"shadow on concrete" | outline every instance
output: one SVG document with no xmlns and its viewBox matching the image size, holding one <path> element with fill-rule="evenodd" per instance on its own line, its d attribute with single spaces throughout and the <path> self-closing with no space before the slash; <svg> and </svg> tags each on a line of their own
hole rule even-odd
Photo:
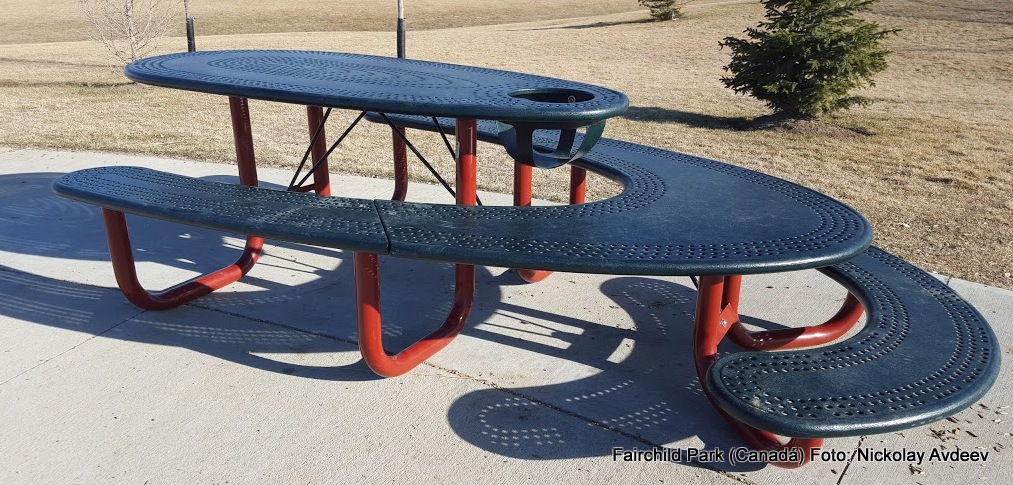
<svg viewBox="0 0 1013 485">
<path fill-rule="evenodd" d="M 696 294 L 694 289 L 672 282 L 640 277 L 616 277 L 606 281 L 599 289 L 633 318 L 638 327 L 633 330 L 617 328 L 607 324 L 568 319 L 559 322 L 577 328 L 563 349 L 541 345 L 521 338 L 508 338 L 499 333 L 473 328 L 467 334 L 512 347 L 581 363 L 598 371 L 584 378 L 561 383 L 526 387 L 503 387 L 472 392 L 458 399 L 448 411 L 449 423 L 460 436 L 477 447 L 509 457 L 528 459 L 562 459 L 597 456 L 613 457 L 614 442 L 581 442 L 579 433 L 555 426 L 548 408 L 583 420 L 590 426 L 606 429 L 643 443 L 646 450 L 695 437 L 703 443 L 693 448 L 726 450 L 744 445 L 712 407 L 699 385 L 691 353 Z M 727 471 L 748 471 L 763 468 L 760 464 L 705 463 L 683 456 L 679 463 Z M 555 318 L 526 309 L 501 303 L 502 310 L 537 318 Z M 764 327 L 780 327 L 770 322 L 752 320 Z"/>
<path fill-rule="evenodd" d="M 652 278 L 618 277 L 606 280 L 599 290 L 636 323 L 636 329 L 620 328 L 594 318 L 586 320 L 509 303 L 501 289 L 520 282 L 511 271 L 494 276 L 485 268 L 478 268 L 478 288 L 469 326 L 463 335 L 505 347 L 506 358 L 523 358 L 523 352 L 587 369 L 585 377 L 544 385 L 511 387 L 489 380 L 489 388 L 462 395 L 447 411 L 452 429 L 469 444 L 500 455 L 528 459 L 560 459 L 610 455 L 621 436 L 643 444 L 645 449 L 696 437 L 705 449 L 738 447 L 742 444 L 710 406 L 697 383 L 691 352 L 695 291 L 688 286 Z M 0 265 L 0 314 L 19 320 L 133 342 L 180 347 L 266 371 L 320 380 L 353 381 L 379 379 L 355 356 L 336 364 L 302 365 L 269 357 L 273 354 L 357 353 L 353 278 L 348 252 L 270 241 L 263 259 L 232 291 L 214 293 L 182 307 L 162 312 L 143 311 L 130 305 L 115 288 L 81 281 L 70 273 L 65 281 L 61 270 L 72 272 L 79 261 L 94 261 L 111 275 L 99 209 L 56 197 L 48 189 L 57 172 L 0 176 L 0 225 L 0 251 L 50 260 L 49 274 Z M 440 324 L 452 303 L 453 265 L 381 257 L 385 339 L 389 349 L 401 349 Z M 241 251 L 241 238 L 145 218 L 129 218 L 142 278 L 158 279 L 170 270 L 205 272 L 232 261 Z M 526 323 L 542 320 L 578 329 L 572 333 L 552 335 L 565 341 L 565 346 L 545 345 L 535 338 L 543 329 L 518 327 L 511 334 L 493 331 L 495 316 L 506 313 Z M 614 441 L 588 441 L 581 430 L 558 425 L 562 414 L 617 435 Z M 744 471 L 750 466 L 694 463 L 709 468 Z M 215 177 L 211 179 L 234 183 L 235 177 Z M 543 370 L 550 377 L 554 369 L 547 365 Z M 771 322 L 752 322 L 775 328 Z M 542 291 L 552 291 L 549 280 Z"/>
<path fill-rule="evenodd" d="M 279 354 L 351 351 L 354 347 L 345 342 L 319 338 L 297 330 L 248 321 L 225 314 L 213 314 L 191 305 L 161 312 L 147 312 L 134 307 L 115 289 L 62 281 L 13 271 L 0 265 L 0 311 L 4 316 L 42 325 L 128 341 L 185 348 L 229 361 L 268 371 L 317 379 L 338 380 L 367 380 L 376 378 L 363 364 L 337 368 L 303 366 L 264 358 L 257 354 Z"/>
<path fill-rule="evenodd" d="M 263 370 L 324 380 L 364 380 L 379 379 L 359 360 L 347 366 L 308 367 L 267 359 L 264 354 L 357 352 L 356 313 L 350 252 L 267 240 L 263 257 L 254 269 L 228 291 L 217 292 L 177 308 L 160 312 L 144 311 L 129 304 L 114 285 L 100 209 L 55 196 L 49 188 L 59 173 L 33 173 L 0 176 L 0 251 L 23 257 L 15 267 L 0 263 L 0 315 L 49 326 L 144 343 L 182 347 Z M 233 262 L 242 251 L 242 235 L 232 235 L 140 217 L 127 216 L 140 281 L 150 290 L 158 290 Z M 381 258 L 385 342 L 388 349 L 402 349 L 440 325 L 451 305 L 453 289 L 453 265 Z M 499 292 L 484 290 L 474 306 L 492 308 Z M 215 176 L 206 179 L 234 183 L 237 177 Z M 472 319 L 482 319 L 486 316 L 473 310 Z M 488 271 L 478 267 L 479 278 Z M 88 272 L 103 273 L 91 278 Z"/>
</svg>

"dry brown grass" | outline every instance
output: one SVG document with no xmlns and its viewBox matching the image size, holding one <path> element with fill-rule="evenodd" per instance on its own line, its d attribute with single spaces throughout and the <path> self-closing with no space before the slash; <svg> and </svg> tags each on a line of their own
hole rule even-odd
<svg viewBox="0 0 1013 485">
<path fill-rule="evenodd" d="M 757 2 L 695 2 L 686 7 L 687 19 L 665 23 L 638 23 L 647 13 L 607 0 L 573 3 L 632 11 L 567 20 L 553 20 L 410 32 L 409 51 L 413 57 L 517 70 L 601 84 L 628 93 L 632 106 L 627 115 L 610 123 L 606 135 L 723 160 L 802 183 L 852 204 L 874 223 L 877 244 L 930 270 L 1013 289 L 1013 174 L 1013 56 L 1013 6 L 1005 0 L 972 0 L 955 6 L 941 0 L 884 0 L 870 17 L 887 26 L 904 29 L 891 43 L 890 69 L 877 78 L 877 86 L 865 93 L 877 102 L 815 126 L 802 124 L 791 130 L 740 130 L 745 121 L 768 114 L 761 104 L 731 92 L 718 81 L 729 55 L 718 48 L 718 40 L 755 24 L 762 14 Z M 224 98 L 127 84 L 121 74 L 107 68 L 103 54 L 89 42 L 0 44 L 0 145 L 137 152 L 215 161 L 230 161 L 232 148 Z M 357 32 L 200 36 L 199 48 L 300 48 L 393 54 L 393 41 L 390 32 Z M 302 110 L 296 107 L 271 103 L 252 104 L 258 155 L 265 164 L 292 164 L 302 153 L 306 136 Z M 334 165 L 337 170 L 389 178 L 389 159 L 386 130 L 371 125 L 351 138 Z M 509 190 L 510 171 L 507 161 L 498 154 L 482 167 L 480 183 L 486 189 Z M 488 8 L 486 19 L 494 18 L 493 11 L 527 20 L 544 15 L 536 4 L 463 2 Z M 536 196 L 559 198 L 566 176 L 559 170 L 539 176 Z M 437 154 L 441 146 L 427 142 L 426 152 Z M 436 6 L 441 2 L 420 0 L 408 4 Z M 593 193 L 600 198 L 611 191 L 607 186 Z M 450 174 L 449 162 L 440 161 L 441 169 Z M 447 18 L 449 24 L 469 23 Z"/>
<path fill-rule="evenodd" d="M 397 0 L 195 0 L 190 2 L 191 15 L 195 17 L 197 35 L 224 35 L 262 33 L 337 31 L 394 31 Z M 640 9 L 635 0 L 595 1 L 575 0 L 533 1 L 528 0 L 407 0 L 404 5 L 410 29 L 416 30 L 497 24 L 512 22 L 600 15 Z M 4 29 L 0 30 L 0 44 L 20 44 L 87 40 L 87 28 L 78 0 L 4 0 Z M 179 17 L 183 18 L 183 3 L 178 1 Z"/>
</svg>

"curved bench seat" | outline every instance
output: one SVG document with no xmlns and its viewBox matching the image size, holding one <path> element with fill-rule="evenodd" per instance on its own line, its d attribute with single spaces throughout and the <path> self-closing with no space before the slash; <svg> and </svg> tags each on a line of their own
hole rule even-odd
<svg viewBox="0 0 1013 485">
<path fill-rule="evenodd" d="M 815 191 L 776 178 L 710 160 L 604 139 L 580 165 L 624 183 L 624 191 L 614 198 L 578 205 L 538 207 L 478 207 L 315 196 L 209 182 L 135 167 L 107 167 L 76 172 L 59 179 L 53 186 L 60 195 L 113 209 L 176 222 L 291 241 L 414 258 L 480 265 L 610 274 L 687 275 L 765 273 L 828 265 L 849 259 L 869 245 L 871 234 L 868 223 L 856 212 Z M 639 164 L 617 157 L 620 153 L 636 150 Z M 729 193 L 729 197 L 713 198 L 715 192 Z"/>
<path fill-rule="evenodd" d="M 256 235 L 293 242 L 385 254 L 389 252 L 387 237 L 371 200 L 321 196 L 208 181 L 139 167 L 101 167 L 73 172 L 54 180 L 53 190 L 61 196 L 118 211 L 221 231 Z"/>
<path fill-rule="evenodd" d="M 872 242 L 870 224 L 854 210 L 816 191 L 767 175 L 704 158 L 604 138 L 583 158 L 573 164 L 622 183 L 623 191 L 615 197 L 579 205 L 540 207 L 475 207 L 376 201 L 390 238 L 391 255 L 505 267 L 612 274 L 669 275 L 748 274 L 776 272 L 829 265 L 852 258 Z M 387 115 L 397 126 L 436 130 L 432 118 L 401 115 Z M 496 123 L 480 121 L 479 139 L 497 143 Z M 554 146 L 553 138 L 537 137 L 538 145 Z M 453 131 L 454 120 L 438 119 L 446 130 Z M 379 122 L 379 116 L 371 113 L 366 119 Z"/>
<path fill-rule="evenodd" d="M 710 397 L 729 414 L 751 426 L 782 435 L 797 437 L 835 437 L 887 432 L 915 427 L 944 418 L 972 405 L 986 393 L 998 376 L 1000 359 L 996 337 L 981 315 L 949 287 L 920 269 L 873 246 L 857 258 L 820 270 L 840 283 L 861 301 L 866 310 L 867 324 L 854 336 L 829 346 L 796 351 L 742 352 L 720 357 L 705 378 Z"/>
</svg>

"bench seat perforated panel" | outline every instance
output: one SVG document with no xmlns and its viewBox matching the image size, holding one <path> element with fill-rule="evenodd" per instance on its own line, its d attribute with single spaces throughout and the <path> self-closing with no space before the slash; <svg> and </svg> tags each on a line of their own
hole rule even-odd
<svg viewBox="0 0 1013 485">
<path fill-rule="evenodd" d="M 868 322 L 856 335 L 845 341 L 825 347 L 797 351 L 732 353 L 719 359 L 707 375 L 713 399 L 729 414 L 757 428 L 792 437 L 834 437 L 886 432 L 915 427 L 949 416 L 973 404 L 985 394 L 998 376 L 1000 359 L 995 335 L 980 314 L 942 282 L 908 263 L 877 248 L 871 248 L 856 258 L 822 270 L 848 288 L 866 306 Z"/>
<path fill-rule="evenodd" d="M 822 194 L 787 181 L 712 160 L 604 138 L 585 157 L 574 164 L 623 183 L 624 191 L 616 197 L 580 205 L 547 207 L 470 207 L 376 201 L 388 229 L 392 255 L 496 266 L 592 273 L 665 275 L 746 274 L 783 271 L 831 264 L 851 258 L 870 244 L 872 235 L 869 223 L 854 210 Z M 436 129 L 430 117 L 388 115 L 397 125 L 430 130 Z M 497 141 L 496 123 L 483 121 L 479 124 L 481 140 Z M 543 136 L 535 140 L 541 146 L 553 146 L 553 139 Z M 453 132 L 453 119 L 439 119 L 445 130 Z M 379 121 L 379 116 L 370 113 L 368 120 Z"/>
<path fill-rule="evenodd" d="M 207 181 L 138 167 L 101 167 L 73 172 L 58 178 L 53 185 L 54 192 L 65 197 L 128 213 L 222 231 L 261 236 L 300 243 L 382 253 L 388 253 L 387 238 L 379 217 L 371 200 L 328 197 Z"/>
</svg>

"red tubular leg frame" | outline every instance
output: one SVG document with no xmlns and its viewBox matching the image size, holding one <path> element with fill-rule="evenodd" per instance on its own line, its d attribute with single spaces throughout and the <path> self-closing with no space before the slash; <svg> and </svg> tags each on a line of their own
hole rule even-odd
<svg viewBox="0 0 1013 485">
<path fill-rule="evenodd" d="M 122 212 L 107 209 L 103 209 L 102 213 L 114 272 L 118 286 L 130 302 L 145 310 L 162 310 L 175 307 L 237 281 L 255 265 L 262 251 L 263 237 L 248 236 L 243 252 L 236 262 L 230 265 L 158 292 L 149 292 L 139 283 L 125 216 Z M 244 185 L 256 186 L 258 182 L 248 105 L 246 98 L 229 97 L 230 106 L 240 183 Z"/>
<path fill-rule="evenodd" d="M 552 274 L 552 271 L 539 270 L 523 269 L 515 269 L 517 275 L 525 281 L 529 283 L 535 283 L 544 280 Z"/>
<path fill-rule="evenodd" d="M 530 206 L 532 201 L 532 173 L 533 167 L 514 161 L 513 206 Z"/>
<path fill-rule="evenodd" d="M 532 198 L 532 167 L 515 161 L 514 166 L 514 183 L 513 202 L 515 206 L 530 206 Z M 571 166 L 569 204 L 583 204 L 586 199 L 586 170 L 575 166 Z M 524 269 L 515 269 L 518 276 L 528 283 L 535 283 L 545 279 L 551 275 L 551 271 Z"/>
<path fill-rule="evenodd" d="M 737 316 L 736 308 L 738 296 L 738 284 L 741 277 L 703 276 L 700 279 L 694 331 L 694 361 L 701 386 L 716 410 L 728 421 L 752 448 L 762 450 L 798 449 L 802 454 L 801 462 L 772 462 L 773 465 L 785 468 L 796 468 L 808 463 L 811 459 L 813 448 L 822 447 L 823 438 L 792 438 L 783 443 L 777 435 L 750 426 L 732 417 L 715 404 L 711 398 L 706 376 L 710 368 L 717 359 L 717 347 L 720 342 L 736 324 Z"/>
<path fill-rule="evenodd" d="M 457 118 L 456 124 L 457 158 L 456 163 L 457 167 L 456 174 L 456 203 L 462 205 L 477 205 L 477 123 L 476 119 Z"/>
<path fill-rule="evenodd" d="M 354 253 L 356 295 L 358 318 L 358 337 L 360 351 L 369 368 L 379 375 L 389 377 L 401 375 L 409 371 L 449 344 L 463 329 L 473 301 L 474 293 L 474 267 L 469 265 L 457 265 L 456 269 L 454 302 L 449 314 L 442 326 L 425 337 L 406 348 L 396 355 L 390 356 L 384 350 L 379 296 L 378 256 L 373 253 Z"/>
<path fill-rule="evenodd" d="M 422 339 L 414 343 L 392 357 L 384 351 L 380 306 L 378 256 L 373 253 L 354 253 L 354 266 L 358 320 L 359 348 L 365 362 L 377 374 L 386 377 L 402 375 L 415 367 L 449 344 L 463 329 L 473 302 L 475 289 L 475 277 L 474 266 L 458 264 L 455 269 L 455 293 L 453 305 L 443 325 Z M 456 125 L 457 150 L 456 201 L 462 205 L 477 205 L 477 125 L 475 119 L 458 119 Z"/>
<path fill-rule="evenodd" d="M 236 149 L 238 170 L 241 185 L 256 186 L 259 182 L 255 161 L 255 157 L 248 103 L 247 98 L 229 97 L 230 111 L 233 129 L 234 143 Z"/>
<path fill-rule="evenodd" d="M 312 159 L 314 163 L 321 161 L 313 173 L 314 182 L 312 188 L 318 195 L 329 196 L 331 192 L 329 179 L 328 164 L 325 157 L 327 152 L 326 134 L 322 124 L 324 122 L 323 115 L 323 108 L 316 106 L 307 106 L 307 115 L 309 132 L 311 139 L 316 133 L 319 128 L 319 135 L 312 146 Z"/>
<path fill-rule="evenodd" d="M 586 183 L 587 172 L 585 169 L 571 165 L 570 182 L 570 192 L 569 203 L 572 205 L 583 204 L 586 200 Z"/>
<path fill-rule="evenodd" d="M 532 173 L 533 167 L 514 161 L 514 167 L 513 204 L 516 206 L 530 206 L 532 199 Z M 529 283 L 535 283 L 543 280 L 553 273 L 548 271 L 528 269 L 515 269 L 517 275 L 525 281 Z"/>
<path fill-rule="evenodd" d="M 408 168 L 407 149 L 403 137 L 405 130 L 404 128 L 392 128 L 392 130 L 399 130 L 402 136 L 392 132 L 393 144 L 394 178 L 395 186 L 391 200 L 404 201 L 406 198 L 408 186 Z"/>
<path fill-rule="evenodd" d="M 244 251 L 238 260 L 233 264 L 159 292 L 149 292 L 142 287 L 138 280 L 124 213 L 103 208 L 102 213 L 107 235 L 113 269 L 119 287 L 128 300 L 137 306 L 146 310 L 162 310 L 172 308 L 221 288 L 238 280 L 253 267 L 260 255 L 263 243 L 263 237 L 248 237 Z"/>
<path fill-rule="evenodd" d="M 798 328 L 757 331 L 748 331 L 737 321 L 728 332 L 728 338 L 738 345 L 753 350 L 785 350 L 824 344 L 836 340 L 848 332 L 857 322 L 864 312 L 864 308 L 857 298 L 849 293 L 843 305 L 835 315 L 822 324 Z"/>
</svg>

